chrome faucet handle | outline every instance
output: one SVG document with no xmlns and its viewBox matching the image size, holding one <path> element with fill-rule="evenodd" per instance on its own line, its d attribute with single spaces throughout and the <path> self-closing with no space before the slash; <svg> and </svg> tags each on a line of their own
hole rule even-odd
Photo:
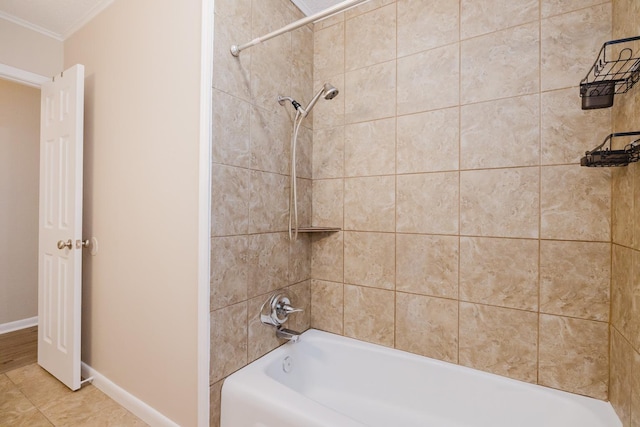
<svg viewBox="0 0 640 427">
<path fill-rule="evenodd" d="M 292 307 L 288 295 L 284 293 L 275 293 L 261 306 L 260 317 L 262 323 L 278 327 L 285 323 L 288 319 L 289 314 L 304 311 L 301 309 Z"/>
<path fill-rule="evenodd" d="M 304 310 L 300 308 L 296 308 L 292 307 L 289 303 L 286 303 L 283 301 L 289 298 L 284 297 L 277 306 L 276 309 L 278 312 L 278 314 L 283 314 L 287 316 L 292 313 L 301 312 L 305 311 Z"/>
</svg>

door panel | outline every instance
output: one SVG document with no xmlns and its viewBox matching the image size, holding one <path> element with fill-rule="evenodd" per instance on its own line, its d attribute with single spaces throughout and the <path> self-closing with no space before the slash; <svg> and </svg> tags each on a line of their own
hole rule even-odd
<svg viewBox="0 0 640 427">
<path fill-rule="evenodd" d="M 41 105 L 41 138 L 39 256 L 39 295 L 38 312 L 39 318 L 38 363 L 72 390 L 77 390 L 81 386 L 80 369 L 81 286 L 82 246 L 75 243 L 82 240 L 82 199 L 84 66 L 76 65 L 42 86 Z"/>
</svg>

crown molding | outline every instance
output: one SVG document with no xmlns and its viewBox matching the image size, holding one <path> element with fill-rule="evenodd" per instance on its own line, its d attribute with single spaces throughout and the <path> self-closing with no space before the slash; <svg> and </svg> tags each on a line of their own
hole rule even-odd
<svg viewBox="0 0 640 427">
<path fill-rule="evenodd" d="M 33 31 L 62 42 L 64 40 L 61 34 L 52 31 L 17 17 L 7 13 L 0 11 L 0 18 Z"/>
</svg>

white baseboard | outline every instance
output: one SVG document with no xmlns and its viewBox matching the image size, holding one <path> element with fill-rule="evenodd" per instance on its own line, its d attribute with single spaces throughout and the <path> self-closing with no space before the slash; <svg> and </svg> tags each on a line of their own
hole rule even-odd
<svg viewBox="0 0 640 427">
<path fill-rule="evenodd" d="M 122 388 L 101 374 L 82 361 L 82 374 L 83 378 L 88 378 L 93 377 L 92 384 L 118 403 L 126 409 L 151 426 L 166 427 L 178 427 L 180 426 L 168 418 L 149 405 Z"/>
<path fill-rule="evenodd" d="M 0 334 L 7 333 L 39 325 L 38 324 L 38 316 L 11 322 L 0 324 Z"/>
</svg>

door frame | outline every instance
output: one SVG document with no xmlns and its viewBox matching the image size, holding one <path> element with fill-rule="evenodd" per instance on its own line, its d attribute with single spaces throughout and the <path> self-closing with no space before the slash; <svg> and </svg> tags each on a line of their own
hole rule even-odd
<svg viewBox="0 0 640 427">
<path fill-rule="evenodd" d="M 50 80 L 50 78 L 41 75 L 17 68 L 4 64 L 0 63 L 0 78 L 12 81 L 32 87 L 41 88 L 42 84 Z"/>
</svg>

